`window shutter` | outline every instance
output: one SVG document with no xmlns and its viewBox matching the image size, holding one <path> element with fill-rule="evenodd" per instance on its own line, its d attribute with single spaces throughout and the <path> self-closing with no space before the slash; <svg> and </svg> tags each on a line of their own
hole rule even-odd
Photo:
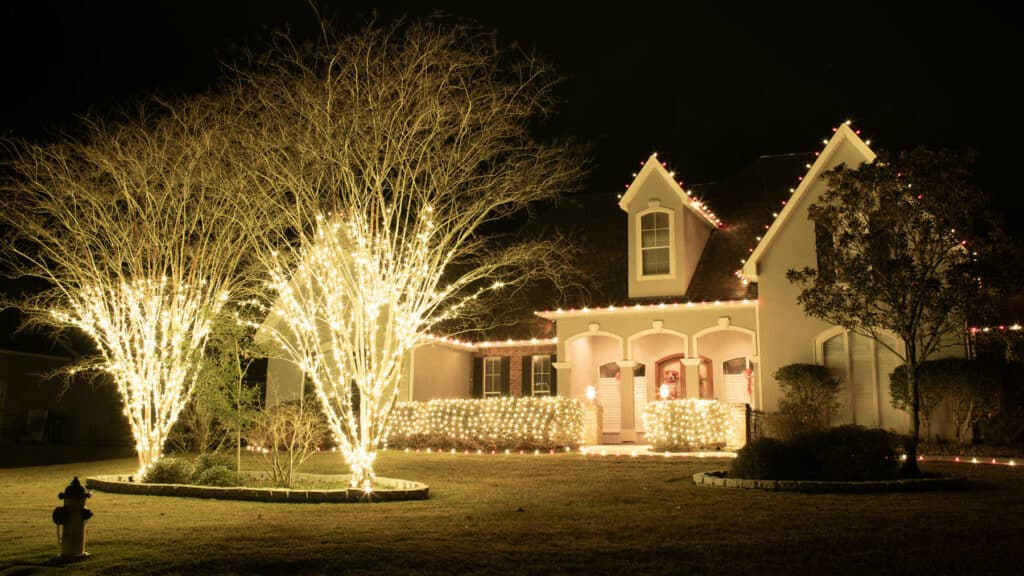
<svg viewBox="0 0 1024 576">
<path fill-rule="evenodd" d="M 473 398 L 483 398 L 483 358 L 478 357 L 473 359 L 472 376 L 471 394 Z"/>
<path fill-rule="evenodd" d="M 522 357 L 521 383 L 520 396 L 526 397 L 533 395 L 532 382 L 533 384 L 532 363 L 532 356 L 528 354 Z"/>
<path fill-rule="evenodd" d="M 510 396 L 510 357 L 506 356 L 501 357 L 501 396 Z"/>
<path fill-rule="evenodd" d="M 550 396 L 557 396 L 557 371 L 554 366 L 555 358 L 550 356 L 551 365 L 550 370 Z"/>
</svg>

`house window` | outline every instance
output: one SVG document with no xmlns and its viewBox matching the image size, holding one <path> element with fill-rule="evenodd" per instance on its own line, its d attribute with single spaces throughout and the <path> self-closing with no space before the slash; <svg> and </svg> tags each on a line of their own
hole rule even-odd
<svg viewBox="0 0 1024 576">
<path fill-rule="evenodd" d="M 820 342 L 821 363 L 844 385 L 839 399 L 842 405 L 839 414 L 832 415 L 833 419 L 871 426 L 895 427 L 899 425 L 899 415 L 889 402 L 889 376 L 894 369 L 901 364 L 901 359 L 889 348 L 897 345 L 894 339 L 885 335 L 880 335 L 885 344 L 875 342 L 869 337 L 850 332 L 841 332 Z"/>
<path fill-rule="evenodd" d="M 483 391 L 485 397 L 492 396 L 500 396 L 502 393 L 501 357 L 485 357 L 483 361 L 483 380 L 484 384 Z"/>
<path fill-rule="evenodd" d="M 550 355 L 533 355 L 531 360 L 532 384 L 532 395 L 550 395 L 551 391 L 551 368 Z"/>
<path fill-rule="evenodd" d="M 671 226 L 670 213 L 666 211 L 654 211 L 642 215 L 640 219 L 641 267 L 643 276 L 671 275 Z"/>
</svg>

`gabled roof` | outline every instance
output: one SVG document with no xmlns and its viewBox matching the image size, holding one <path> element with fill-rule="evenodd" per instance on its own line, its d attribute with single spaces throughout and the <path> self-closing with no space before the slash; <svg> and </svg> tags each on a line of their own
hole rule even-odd
<svg viewBox="0 0 1024 576">
<path fill-rule="evenodd" d="M 722 221 L 704 204 L 682 188 L 682 182 L 676 180 L 674 172 L 669 172 L 666 167 L 666 163 L 659 161 L 656 153 L 652 153 L 625 192 L 619 199 L 619 207 L 624 211 L 628 211 L 628 206 L 649 178 L 660 178 L 667 182 L 671 190 L 678 196 L 681 203 L 695 214 L 702 218 L 714 228 L 722 227 Z"/>
<path fill-rule="evenodd" d="M 834 133 L 801 180 L 789 199 L 744 263 L 740 273 L 748 282 L 758 282 L 757 264 L 788 219 L 792 217 L 813 183 L 823 176 L 823 174 L 837 165 L 834 159 L 837 152 L 845 146 L 852 146 L 863 158 L 865 162 L 872 162 L 877 156 L 849 125 L 849 121 L 834 129 Z"/>
</svg>

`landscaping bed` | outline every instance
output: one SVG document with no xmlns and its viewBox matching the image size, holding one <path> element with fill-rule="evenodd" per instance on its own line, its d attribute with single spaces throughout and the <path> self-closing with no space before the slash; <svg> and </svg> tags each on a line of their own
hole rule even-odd
<svg viewBox="0 0 1024 576">
<path fill-rule="evenodd" d="M 961 489 L 966 487 L 968 482 L 966 477 L 948 476 L 939 476 L 882 480 L 850 481 L 790 480 L 728 478 L 728 471 L 701 472 L 693 475 L 694 485 L 706 487 L 720 487 L 820 493 L 859 493 Z"/>
<path fill-rule="evenodd" d="M 85 487 L 99 491 L 126 494 L 166 496 L 271 502 L 310 503 L 343 502 L 363 502 L 421 500 L 429 497 L 429 488 L 426 484 L 405 480 L 377 477 L 378 486 L 371 492 L 347 487 L 348 475 L 295 474 L 297 488 L 286 488 L 267 486 L 266 476 L 258 473 L 242 473 L 253 478 L 252 486 L 210 486 L 183 484 L 136 482 L 131 475 L 100 475 L 87 478 Z M 324 486 L 324 488 L 304 488 L 304 486 Z"/>
</svg>

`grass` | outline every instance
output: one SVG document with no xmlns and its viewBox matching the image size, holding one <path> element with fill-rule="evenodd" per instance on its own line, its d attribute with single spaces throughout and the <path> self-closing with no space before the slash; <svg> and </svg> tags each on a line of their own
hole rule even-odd
<svg viewBox="0 0 1024 576">
<path fill-rule="evenodd" d="M 46 565 L 59 550 L 49 512 L 61 503 L 56 496 L 74 476 L 123 473 L 135 467 L 134 458 L 0 470 L 0 574 L 392 574 L 990 574 L 1017 573 L 1020 537 L 1024 529 L 1024 467 L 929 463 L 924 470 L 969 475 L 973 484 L 968 490 L 893 494 L 806 494 L 695 487 L 692 474 L 727 467 L 727 461 L 583 456 L 578 454 L 485 456 L 386 452 L 377 459 L 380 476 L 426 482 L 432 491 L 430 500 L 371 504 L 283 504 L 121 495 L 95 492 L 87 505 L 96 514 L 87 527 L 88 560 L 61 568 Z M 318 454 L 301 472 L 345 473 L 337 454 Z"/>
</svg>

